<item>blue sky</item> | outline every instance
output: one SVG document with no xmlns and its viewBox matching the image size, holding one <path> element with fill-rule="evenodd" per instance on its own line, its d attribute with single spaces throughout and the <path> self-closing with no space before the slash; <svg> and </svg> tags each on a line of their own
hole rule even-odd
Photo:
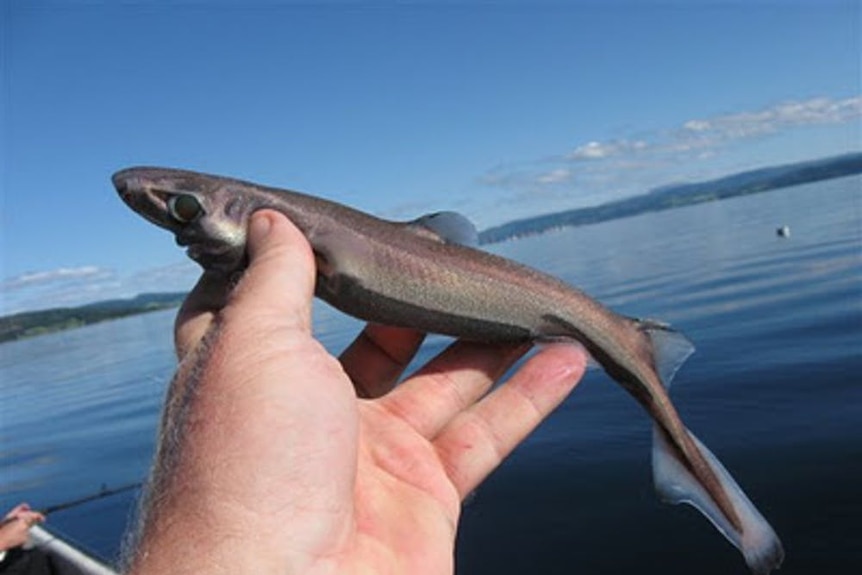
<svg viewBox="0 0 862 575">
<path fill-rule="evenodd" d="M 190 287 L 198 271 L 166 233 L 144 222 L 117 199 L 108 179 L 119 168 L 140 164 L 172 166 L 224 174 L 321 195 L 385 217 L 408 219 L 433 210 L 456 209 L 482 228 L 514 218 L 604 202 L 672 182 L 703 179 L 758 166 L 861 150 L 860 3 L 843 1 L 533 2 L 437 3 L 225 1 L 129 2 L 5 0 L 1 6 L 2 124 L 0 144 L 2 209 L 0 314 Z"/>
</svg>

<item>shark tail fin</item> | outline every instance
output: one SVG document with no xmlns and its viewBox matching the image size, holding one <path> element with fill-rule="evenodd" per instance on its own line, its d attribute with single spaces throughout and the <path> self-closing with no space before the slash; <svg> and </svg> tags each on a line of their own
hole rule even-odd
<svg viewBox="0 0 862 575">
<path fill-rule="evenodd" d="M 653 449 L 653 476 L 656 490 L 664 501 L 674 504 L 687 503 L 693 506 L 709 519 L 724 537 L 740 550 L 752 572 L 758 575 L 765 575 L 781 566 L 784 556 L 782 544 L 772 528 L 721 463 L 693 434 L 689 435 L 719 480 L 729 497 L 741 525 L 737 527 L 728 519 L 702 485 L 685 466 L 667 440 L 663 431 L 655 425 Z"/>
<path fill-rule="evenodd" d="M 653 477 L 656 490 L 663 500 L 672 504 L 687 503 L 699 510 L 742 554 L 751 571 L 757 575 L 766 575 L 781 565 L 785 555 L 780 541 L 772 528 L 721 463 L 689 430 L 685 431 L 726 494 L 735 515 L 735 521 L 729 518 L 716 501 L 680 458 L 679 451 L 672 446 L 665 432 L 656 424 L 653 431 L 653 448 L 652 455 Z M 665 324 L 651 320 L 641 320 L 638 327 L 649 336 L 652 344 L 655 367 L 665 388 L 669 389 L 671 381 L 681 365 L 694 352 L 694 347 L 688 339 Z"/>
</svg>

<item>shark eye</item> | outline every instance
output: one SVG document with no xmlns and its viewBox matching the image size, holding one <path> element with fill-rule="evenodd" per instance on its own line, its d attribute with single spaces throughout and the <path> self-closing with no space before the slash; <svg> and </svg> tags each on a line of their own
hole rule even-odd
<svg viewBox="0 0 862 575">
<path fill-rule="evenodd" d="M 185 194 L 173 196 L 169 198 L 167 205 L 169 213 L 174 219 L 181 223 L 190 223 L 197 219 L 204 213 L 201 205 L 195 196 Z"/>
</svg>

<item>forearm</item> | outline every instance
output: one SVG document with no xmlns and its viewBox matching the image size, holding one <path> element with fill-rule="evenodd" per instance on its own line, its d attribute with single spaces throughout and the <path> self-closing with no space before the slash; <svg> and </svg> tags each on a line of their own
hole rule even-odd
<svg viewBox="0 0 862 575">
<path fill-rule="evenodd" d="M 129 575 L 252 573 L 267 574 L 305 573 L 315 551 L 303 549 L 302 541 L 327 514 L 308 509 L 310 498 L 299 495 L 326 485 L 327 481 L 296 474 L 296 470 L 312 455 L 294 459 L 304 453 L 301 440 L 318 435 L 326 425 L 296 425 L 281 409 L 273 410 L 279 400 L 261 396 L 279 387 L 280 380 L 273 382 L 247 368 L 235 370 L 224 368 L 222 358 L 238 354 L 219 354 L 221 344 L 213 341 L 213 354 L 208 340 L 199 353 L 206 357 L 183 362 L 169 392 L 151 483 L 145 500 L 138 538 L 130 559 Z M 203 358 L 206 363 L 189 366 Z M 291 397 L 291 404 L 302 403 Z"/>
<path fill-rule="evenodd" d="M 254 509 L 236 503 L 236 493 L 244 488 L 244 477 L 230 474 L 232 462 L 239 463 L 235 450 L 241 448 L 224 436 L 231 423 L 213 407 L 213 401 L 201 401 L 200 390 L 191 389 L 197 382 L 184 374 L 182 365 L 169 394 L 151 481 L 142 509 L 142 515 L 135 543 L 128 559 L 128 575 L 175 575 L 209 573 L 216 575 L 224 573 L 285 573 L 283 560 L 274 546 L 264 535 L 272 532 L 263 515 L 265 507 Z M 233 405 L 233 401 L 223 396 L 216 404 Z"/>
</svg>

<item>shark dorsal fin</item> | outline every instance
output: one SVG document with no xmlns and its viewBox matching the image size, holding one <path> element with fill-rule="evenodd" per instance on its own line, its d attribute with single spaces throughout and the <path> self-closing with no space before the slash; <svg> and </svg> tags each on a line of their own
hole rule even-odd
<svg viewBox="0 0 862 575">
<path fill-rule="evenodd" d="M 450 211 L 445 211 L 424 215 L 406 224 L 421 235 L 432 238 L 445 243 L 450 243 L 473 247 L 478 247 L 478 233 L 471 221 L 461 214 Z"/>
</svg>

